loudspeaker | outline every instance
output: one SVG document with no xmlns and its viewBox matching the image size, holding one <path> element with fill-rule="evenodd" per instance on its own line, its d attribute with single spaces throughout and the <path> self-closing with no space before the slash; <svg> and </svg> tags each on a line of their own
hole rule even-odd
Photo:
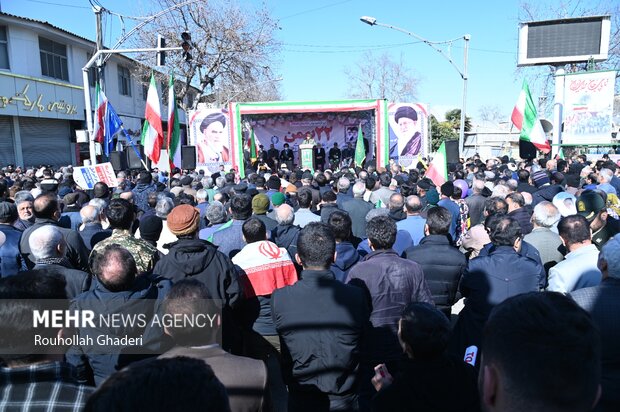
<svg viewBox="0 0 620 412">
<path fill-rule="evenodd" d="M 445 143 L 446 157 L 446 161 L 448 164 L 453 163 L 458 163 L 459 161 L 459 144 L 458 140 L 446 140 Z"/>
<path fill-rule="evenodd" d="M 130 146 L 126 146 L 124 150 L 125 150 L 126 160 L 127 164 L 127 168 L 132 169 L 141 169 L 145 168 L 134 150 L 134 148 Z M 144 154 L 144 149 L 142 145 L 138 144 L 137 143 L 136 147 L 140 153 L 140 155 L 146 162 L 147 160 Z"/>
<path fill-rule="evenodd" d="M 187 170 L 192 170 L 196 168 L 196 153 L 195 146 L 181 146 L 181 168 Z"/>
<path fill-rule="evenodd" d="M 530 160 L 535 158 L 537 154 L 537 150 L 534 144 L 531 143 L 523 140 L 519 140 L 519 156 L 523 159 Z"/>
<path fill-rule="evenodd" d="M 125 155 L 122 151 L 112 151 L 110 154 L 109 158 L 110 162 L 111 163 L 114 170 L 117 171 L 126 170 L 127 168 L 126 156 Z"/>
</svg>

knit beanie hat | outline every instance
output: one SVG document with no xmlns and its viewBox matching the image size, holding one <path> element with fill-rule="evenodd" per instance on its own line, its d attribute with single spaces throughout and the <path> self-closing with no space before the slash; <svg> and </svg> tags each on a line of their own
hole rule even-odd
<svg viewBox="0 0 620 412">
<path fill-rule="evenodd" d="M 279 192 L 272 195 L 271 201 L 274 206 L 278 206 L 283 204 L 285 201 L 285 195 L 280 192 Z"/>
<path fill-rule="evenodd" d="M 148 215 L 140 220 L 139 227 L 140 233 L 140 237 L 145 240 L 157 242 L 158 241 L 163 228 L 162 219 L 154 215 Z"/>
<path fill-rule="evenodd" d="M 263 194 L 257 194 L 252 200 L 252 209 L 255 215 L 256 214 L 265 214 L 267 211 L 269 207 L 270 203 L 269 197 L 267 195 Z"/>
<path fill-rule="evenodd" d="M 426 194 L 426 199 L 429 205 L 436 205 L 439 201 L 439 193 L 435 190 L 437 189 L 430 189 Z"/>
<path fill-rule="evenodd" d="M 187 204 L 174 207 L 167 217 L 167 224 L 170 231 L 177 236 L 191 235 L 198 230 L 199 226 L 200 213 L 196 208 Z"/>
<path fill-rule="evenodd" d="M 549 177 L 545 171 L 541 170 L 535 172 L 531 175 L 531 179 L 534 184 L 537 188 L 539 188 L 545 184 L 549 184 L 551 182 L 550 181 Z"/>
</svg>

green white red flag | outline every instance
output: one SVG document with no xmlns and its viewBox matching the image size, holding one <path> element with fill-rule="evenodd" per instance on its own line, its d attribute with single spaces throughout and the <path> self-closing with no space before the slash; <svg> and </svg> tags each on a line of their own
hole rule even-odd
<svg viewBox="0 0 620 412">
<path fill-rule="evenodd" d="M 168 131 L 167 129 L 168 144 L 167 149 L 170 162 L 170 170 L 175 167 L 181 168 L 181 155 L 180 132 L 180 127 L 178 115 L 178 111 L 174 91 L 174 78 L 171 73 L 169 82 L 168 103 Z"/>
<path fill-rule="evenodd" d="M 439 187 L 444 184 L 447 180 L 448 175 L 447 162 L 446 152 L 445 145 L 445 141 L 442 143 L 430 164 L 428 169 L 425 174 L 425 177 L 431 179 L 436 186 Z"/>
<path fill-rule="evenodd" d="M 358 135 L 356 143 L 355 154 L 355 165 L 361 167 L 364 160 L 366 156 L 365 151 L 365 149 L 363 139 L 363 134 L 361 126 L 361 122 L 358 127 Z"/>
<path fill-rule="evenodd" d="M 532 143 L 536 148 L 544 153 L 548 153 L 551 149 L 540 121 L 526 81 L 524 80 L 521 92 L 512 113 L 511 119 L 513 124 L 521 131 L 519 139 Z"/>
<path fill-rule="evenodd" d="M 142 131 L 141 142 L 144 147 L 144 151 L 153 163 L 159 163 L 160 153 L 163 144 L 163 131 L 161 121 L 160 106 L 159 97 L 157 91 L 154 75 L 152 73 L 148 92 L 145 113 L 145 120 Z"/>
<path fill-rule="evenodd" d="M 251 132 L 250 140 L 249 145 L 250 158 L 251 162 L 255 162 L 257 159 L 257 154 L 255 138 L 254 129 L 252 129 Z"/>
<path fill-rule="evenodd" d="M 102 145 L 104 141 L 104 120 L 107 102 L 107 98 L 102 90 L 101 90 L 99 81 L 96 84 L 96 94 L 95 99 L 96 103 L 94 123 L 94 140 Z"/>
</svg>

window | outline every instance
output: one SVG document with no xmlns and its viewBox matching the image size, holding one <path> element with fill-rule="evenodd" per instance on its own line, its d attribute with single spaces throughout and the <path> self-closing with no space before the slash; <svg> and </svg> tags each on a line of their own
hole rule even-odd
<svg viewBox="0 0 620 412">
<path fill-rule="evenodd" d="M 10 69 L 8 55 L 8 40 L 6 28 L 5 26 L 0 26 L 0 69 Z"/>
<path fill-rule="evenodd" d="M 61 44 L 45 38 L 39 37 L 39 41 L 41 65 L 42 75 L 45 76 L 68 81 L 68 69 L 66 45 Z"/>
<path fill-rule="evenodd" d="M 119 94 L 126 96 L 131 96 L 131 83 L 130 70 L 127 68 L 122 66 L 118 66 L 118 76 Z"/>
</svg>

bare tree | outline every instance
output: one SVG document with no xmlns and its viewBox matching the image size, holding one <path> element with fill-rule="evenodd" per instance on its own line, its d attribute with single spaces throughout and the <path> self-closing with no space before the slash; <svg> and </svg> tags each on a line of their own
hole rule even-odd
<svg viewBox="0 0 620 412">
<path fill-rule="evenodd" d="M 181 32 L 190 32 L 192 39 L 191 60 L 186 61 L 181 52 L 167 52 L 166 67 L 159 68 L 165 73 L 174 72 L 177 79 L 183 82 L 175 92 L 183 109 L 193 109 L 199 101 L 209 101 L 221 104 L 226 102 L 219 100 L 222 95 L 232 96 L 237 93 L 238 100 L 246 99 L 254 100 L 258 97 L 280 98 L 276 83 L 269 80 L 274 78 L 275 62 L 280 48 L 274 37 L 274 32 L 278 28 L 277 23 L 270 15 L 266 8 L 255 9 L 246 3 L 241 6 L 234 1 L 215 0 L 211 1 L 196 1 L 164 15 L 137 33 L 132 42 L 136 46 L 154 46 L 158 33 L 167 39 L 167 47 L 181 47 Z M 135 56 L 137 60 L 143 63 L 148 67 L 136 66 L 137 75 L 145 80 L 150 74 L 149 66 L 155 66 L 155 57 L 153 53 Z M 153 2 L 152 10 L 145 10 L 145 14 L 168 8 L 184 0 L 158 0 Z M 192 96 L 190 85 L 198 89 L 198 96 Z M 162 81 L 167 81 L 167 75 L 160 75 Z M 194 97 L 190 102 L 185 96 Z"/>
<path fill-rule="evenodd" d="M 506 116 L 502 115 L 501 110 L 498 105 L 484 105 L 479 108 L 479 113 L 481 121 L 495 122 L 497 123 L 501 121 L 506 120 Z"/>
<path fill-rule="evenodd" d="M 588 16 L 611 15 L 611 28 L 609 50 L 609 58 L 604 62 L 596 63 L 593 68 L 597 70 L 616 69 L 620 64 L 620 2 L 614 1 L 606 1 L 590 2 L 579 0 L 563 0 L 550 4 L 533 1 L 520 1 L 519 22 Z M 519 78 L 526 77 L 534 94 L 547 98 L 540 102 L 542 111 L 550 111 L 554 99 L 547 97 L 554 96 L 554 86 L 553 75 L 556 69 L 552 66 L 518 68 L 516 74 Z M 587 63 L 580 64 L 568 64 L 564 66 L 566 73 L 571 73 L 586 70 Z M 620 71 L 616 76 L 616 90 L 618 87 L 618 79 L 620 79 Z"/>
<path fill-rule="evenodd" d="M 413 101 L 416 99 L 417 87 L 419 81 L 414 75 L 414 71 L 404 65 L 402 53 L 398 60 L 393 60 L 386 52 L 377 57 L 370 52 L 366 52 L 358 62 L 351 67 L 345 69 L 345 73 L 349 80 L 349 97 L 353 98 L 370 99 L 384 98 L 390 101 L 402 102 Z"/>
</svg>

